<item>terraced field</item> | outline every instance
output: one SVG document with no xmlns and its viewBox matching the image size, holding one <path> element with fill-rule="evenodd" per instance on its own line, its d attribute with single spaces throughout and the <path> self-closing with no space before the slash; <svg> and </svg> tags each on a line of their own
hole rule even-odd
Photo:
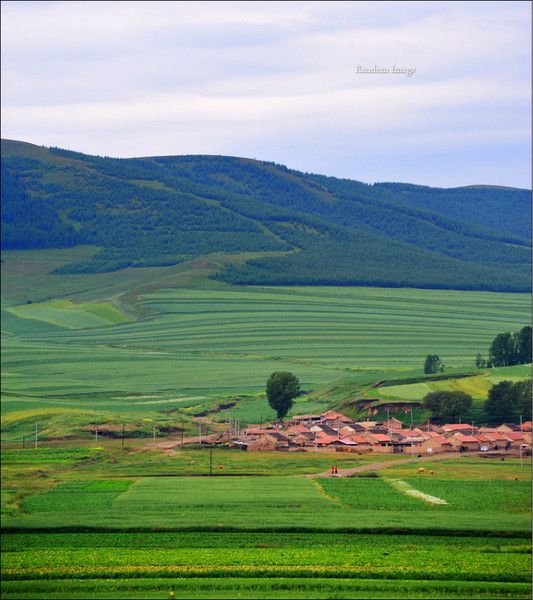
<svg viewBox="0 0 533 600">
<path fill-rule="evenodd" d="M 274 370 L 290 370 L 297 374 L 306 389 L 310 390 L 352 372 L 356 374 L 418 368 L 427 352 L 437 352 L 449 366 L 471 364 L 476 352 L 485 352 L 493 336 L 501 330 L 516 330 L 529 321 L 529 295 L 371 288 L 229 288 L 225 289 L 182 289 L 145 295 L 138 304 L 139 310 L 151 318 L 130 323 L 117 323 L 87 328 L 88 319 L 101 319 L 92 305 L 57 310 L 49 307 L 10 307 L 4 320 L 3 369 L 4 410 L 56 405 L 73 398 L 78 407 L 95 406 L 94 394 L 107 393 L 106 405 L 98 406 L 104 410 L 128 410 L 128 403 L 110 399 L 120 395 L 153 394 L 166 403 L 166 408 L 180 408 L 180 398 L 201 395 L 257 394 L 263 391 L 266 379 Z M 85 406 L 80 395 L 93 393 Z"/>
</svg>

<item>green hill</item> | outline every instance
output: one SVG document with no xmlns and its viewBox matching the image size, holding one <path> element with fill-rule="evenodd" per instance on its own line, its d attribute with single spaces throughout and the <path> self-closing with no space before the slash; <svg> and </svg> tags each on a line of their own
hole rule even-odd
<svg viewBox="0 0 533 600">
<path fill-rule="evenodd" d="M 304 285 L 355 285 L 508 291 L 530 291 L 531 196 L 528 190 L 484 186 L 444 189 L 393 183 L 368 184 L 293 171 L 280 165 L 241 158 L 217 156 L 180 156 L 121 159 L 99 157 L 9 140 L 2 140 L 2 249 L 25 249 L 93 244 L 100 250 L 87 260 L 62 266 L 58 273 L 98 273 L 133 267 L 174 265 L 204 255 L 219 253 L 260 253 L 246 263 L 231 264 L 214 276 L 235 284 Z"/>
</svg>

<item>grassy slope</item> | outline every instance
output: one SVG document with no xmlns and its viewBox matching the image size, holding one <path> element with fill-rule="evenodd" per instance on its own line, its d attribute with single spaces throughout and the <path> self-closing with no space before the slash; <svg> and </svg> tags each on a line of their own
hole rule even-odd
<svg viewBox="0 0 533 600">
<path fill-rule="evenodd" d="M 427 352 L 438 352 L 448 364 L 469 364 L 476 353 L 485 351 L 496 332 L 521 328 L 530 318 L 529 295 L 374 288 L 234 288 L 205 279 L 231 257 L 194 261 L 177 267 L 127 270 L 118 274 L 50 276 L 47 271 L 80 252 L 93 253 L 93 248 L 52 251 L 6 252 L 2 268 L 3 284 L 3 414 L 20 411 L 20 422 L 4 426 L 4 432 L 17 438 L 33 429 L 35 417 L 46 435 L 60 435 L 62 425 L 68 429 L 101 420 L 127 422 L 149 417 L 172 425 L 223 404 L 232 406 L 212 418 L 223 420 L 230 415 L 249 422 L 274 417 L 261 395 L 267 375 L 276 370 L 294 371 L 308 391 L 351 373 L 349 380 L 299 399 L 293 411 L 301 413 L 324 409 L 330 403 L 357 397 L 376 381 L 399 376 L 420 376 L 418 368 Z M 378 393 L 391 393 L 391 388 L 382 387 Z M 50 409 L 62 409 L 53 415 L 45 413 Z"/>
</svg>

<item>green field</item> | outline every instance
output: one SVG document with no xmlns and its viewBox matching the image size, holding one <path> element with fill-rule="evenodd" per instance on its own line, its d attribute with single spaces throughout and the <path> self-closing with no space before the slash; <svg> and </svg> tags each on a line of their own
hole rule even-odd
<svg viewBox="0 0 533 600">
<path fill-rule="evenodd" d="M 355 398 L 413 401 L 434 389 L 460 389 L 473 394 L 479 406 L 493 382 L 529 377 L 528 366 L 478 371 L 472 365 L 477 352 L 486 353 L 492 337 L 501 331 L 516 331 L 530 321 L 530 295 L 405 289 L 329 287 L 232 287 L 206 278 L 228 262 L 244 261 L 252 255 L 211 257 L 168 268 L 130 269 L 117 273 L 52 276 L 47 272 L 67 262 L 91 257 L 96 248 L 87 247 L 61 251 L 6 252 L 2 268 L 2 577 L 2 598 L 172 598 L 285 598 L 527 598 L 531 592 L 530 459 L 494 461 L 468 456 L 424 464 L 436 477 L 417 476 L 418 462 L 403 463 L 405 456 L 304 453 L 257 453 L 217 449 L 191 449 L 150 447 L 152 434 L 177 440 L 180 432 L 195 434 L 200 416 L 213 432 L 230 416 L 251 423 L 275 417 L 264 397 L 265 381 L 272 371 L 289 370 L 299 376 L 306 393 L 295 402 L 292 414 L 320 411 Z M 305 476 L 327 471 L 334 462 L 340 469 L 366 465 L 380 475 L 318 480 Z M 421 366 L 426 353 L 439 353 L 452 377 L 445 380 L 423 378 Z M 446 503 L 433 505 L 419 494 L 437 497 Z M 96 423 L 112 427 L 95 436 Z M 379 463 L 392 460 L 397 464 L 381 470 Z M 418 491 L 419 498 L 401 491 L 406 487 Z M 40 447 L 33 448 L 36 424 Z"/>
<path fill-rule="evenodd" d="M 206 410 L 215 421 L 232 416 L 247 422 L 274 417 L 263 397 L 265 381 L 274 370 L 290 370 L 298 376 L 308 394 L 295 404 L 294 412 L 302 413 L 325 409 L 334 396 L 316 394 L 312 391 L 346 377 L 362 382 L 420 373 L 425 354 L 438 352 L 450 369 L 470 367 L 477 352 L 485 353 L 496 332 L 519 329 L 530 320 L 530 296 L 525 294 L 377 288 L 301 287 L 233 287 L 207 279 L 228 257 L 212 258 L 167 268 L 131 269 L 115 274 L 51 276 L 47 271 L 67 261 L 96 251 L 90 247 L 61 251 L 7 252 L 2 267 L 3 279 L 2 344 L 2 407 L 4 415 L 14 412 L 28 425 L 37 419 L 48 435 L 58 435 L 58 423 L 84 426 L 96 420 L 118 421 L 162 418 L 164 422 L 187 421 Z M 412 400 L 434 384 L 424 384 L 419 388 L 383 388 L 379 393 Z M 486 393 L 487 381 L 480 386 L 475 376 L 471 382 L 479 397 Z M 61 409 L 53 420 L 46 409 Z M 18 438 L 24 427 L 12 431 Z"/>
<path fill-rule="evenodd" d="M 411 384 L 389 385 L 378 388 L 369 393 L 374 397 L 390 400 L 400 399 L 405 400 L 420 400 L 427 394 L 434 391 L 449 390 L 464 392 L 472 396 L 474 400 L 486 400 L 489 391 L 493 385 L 505 380 L 518 381 L 531 376 L 531 365 L 518 365 L 511 367 L 494 368 L 480 374 L 470 377 L 463 377 L 455 379 L 445 379 L 441 381 L 430 381 Z"/>
<path fill-rule="evenodd" d="M 142 471 L 155 473 L 158 463 L 145 453 L 138 454 L 137 475 L 119 478 L 120 467 L 132 469 L 129 453 L 115 453 L 115 462 L 107 463 L 102 451 L 65 449 L 5 451 L 4 491 L 24 481 L 36 485 L 3 516 L 2 557 L 3 597 L 8 598 L 168 598 L 170 592 L 185 598 L 286 598 L 461 598 L 526 598 L 531 592 L 529 573 L 531 568 L 530 517 L 531 490 L 530 463 L 521 466 L 517 458 L 497 463 L 473 457 L 424 464 L 436 470 L 437 476 L 418 475 L 416 461 L 380 470 L 380 477 L 324 479 L 271 475 L 292 468 L 278 461 L 299 461 L 301 471 L 320 467 L 313 455 L 281 458 L 265 454 L 258 457 L 269 476 L 213 477 L 167 477 L 139 476 Z M 215 467 L 224 461 L 229 475 L 249 466 L 253 458 L 241 451 L 225 451 L 215 456 Z M 437 506 L 401 494 L 391 483 L 400 477 L 418 490 L 446 499 L 447 505 Z M 173 458 L 178 463 L 189 463 L 204 452 L 187 451 Z M 45 478 L 30 477 L 36 468 L 48 470 Z M 362 462 L 377 458 L 357 457 Z"/>
</svg>

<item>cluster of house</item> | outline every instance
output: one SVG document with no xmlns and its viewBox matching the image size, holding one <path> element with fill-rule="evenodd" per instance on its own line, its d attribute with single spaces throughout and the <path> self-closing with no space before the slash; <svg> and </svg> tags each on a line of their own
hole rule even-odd
<svg viewBox="0 0 533 600">
<path fill-rule="evenodd" d="M 233 447 L 255 451 L 288 450 L 313 451 L 328 451 L 364 453 L 374 452 L 385 453 L 412 452 L 420 454 L 456 451 L 462 452 L 471 451 L 485 452 L 494 451 L 512 451 L 531 454 L 531 421 L 519 425 L 506 423 L 496 427 L 475 427 L 471 424 L 425 425 L 421 428 L 405 427 L 401 420 L 390 418 L 384 422 L 368 421 L 355 421 L 344 415 L 334 411 L 327 411 L 318 415 L 303 415 L 294 417 L 284 425 L 274 424 L 267 426 L 252 425 L 248 427 L 236 437 L 230 434 L 228 439 L 219 441 L 229 441 Z"/>
</svg>

